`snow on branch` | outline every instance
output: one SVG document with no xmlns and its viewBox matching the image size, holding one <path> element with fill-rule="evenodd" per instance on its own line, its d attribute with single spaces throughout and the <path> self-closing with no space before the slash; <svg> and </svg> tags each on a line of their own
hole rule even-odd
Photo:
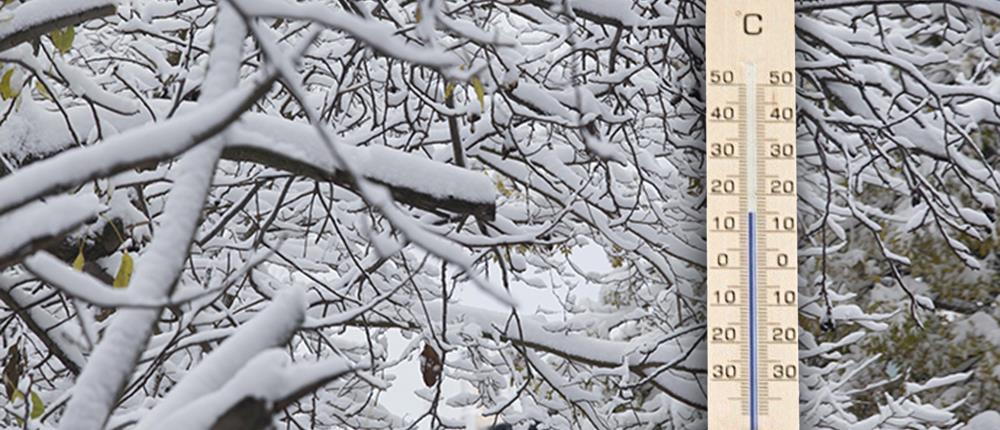
<svg viewBox="0 0 1000 430">
<path fill-rule="evenodd" d="M 115 12 L 117 2 L 113 0 L 33 0 L 13 9 L 13 17 L 8 21 L 4 22 L 0 21 L 0 51 L 4 51 L 22 43 L 34 40 L 54 30 L 76 25 L 89 20 L 110 15 Z"/>
<path fill-rule="evenodd" d="M 31 332 L 40 339 L 50 353 L 54 355 L 62 365 L 74 375 L 78 375 L 86 361 L 84 355 L 77 342 L 84 336 L 78 331 L 73 330 L 72 325 L 64 324 L 46 310 L 35 305 L 41 298 L 18 287 L 19 280 L 0 273 L 0 299 L 7 308 L 15 311 L 18 316 L 28 327 Z"/>
<path fill-rule="evenodd" d="M 65 263 L 47 252 L 39 252 L 24 259 L 24 266 L 42 280 L 71 297 L 79 299 L 91 304 L 107 308 L 159 308 L 170 305 L 178 305 L 211 294 L 214 290 L 185 291 L 168 298 L 157 298 L 142 294 L 132 289 L 115 289 L 103 282 L 86 273 L 74 270 Z"/>
<path fill-rule="evenodd" d="M 623 362 L 632 367 L 649 369 L 673 361 L 676 357 L 687 356 L 686 360 L 673 366 L 678 370 L 692 372 L 704 371 L 705 354 L 703 349 L 690 355 L 686 353 L 698 343 L 698 333 L 693 331 L 679 337 L 677 342 L 664 343 L 653 349 L 643 349 L 641 340 L 626 342 L 571 336 L 564 332 L 545 329 L 546 321 L 531 317 L 522 317 L 519 326 L 508 326 L 509 314 L 456 304 L 448 304 L 449 313 L 463 319 L 466 323 L 473 323 L 482 328 L 485 334 L 492 335 L 494 327 L 504 327 L 504 339 L 518 342 L 534 349 L 574 359 L 574 361 L 608 367 L 621 366 Z M 436 314 L 440 311 L 440 303 L 428 304 L 429 309 Z"/>
<path fill-rule="evenodd" d="M 343 31 L 363 42 L 373 49 L 389 57 L 420 65 L 442 68 L 461 64 L 461 58 L 438 49 L 423 47 L 410 43 L 395 35 L 397 29 L 380 22 L 364 19 L 330 7 L 316 3 L 299 3 L 283 0 L 233 0 L 243 12 L 251 16 L 271 18 L 299 19 L 314 22 L 323 26 Z"/>
<path fill-rule="evenodd" d="M 32 253 L 76 228 L 85 222 L 95 217 L 100 207 L 97 197 L 92 195 L 61 196 L 42 202 L 31 203 L 14 212 L 10 212 L 0 216 L 0 246 L 0 268 L 4 268 L 20 258 Z"/>
<path fill-rule="evenodd" d="M 70 192 L 101 197 L 100 217 L 86 222 L 56 247 L 28 247 L 0 277 L 0 298 L 11 317 L 4 345 L 21 343 L 31 369 L 21 380 L 41 395 L 50 411 L 27 427 L 249 428 L 264 426 L 377 429 L 463 426 L 453 409 L 465 406 L 516 428 L 704 428 L 705 153 L 725 149 L 704 139 L 704 2 L 581 0 L 360 2 L 328 0 L 131 0 L 117 14 L 78 27 L 73 49 L 54 51 L 45 39 L 37 52 L 26 42 L 0 52 L 6 97 L 0 103 L 0 217 L 22 217 L 2 232 L 35 229 L 32 202 Z M 815 0 L 797 2 L 797 144 L 766 149 L 797 160 L 800 240 L 799 337 L 803 428 L 854 429 L 957 428 L 996 391 L 995 360 L 975 338 L 949 335 L 972 318 L 957 314 L 953 324 L 937 324 L 944 310 L 989 310 L 996 264 L 1000 91 L 996 1 Z M 126 290 L 107 288 L 119 252 L 137 256 L 135 275 Z M 931 342 L 973 348 L 976 354 L 939 363 L 924 358 Z M 424 357 L 434 383 L 413 392 L 403 380 L 416 356 Z M 914 337 L 905 312 L 908 300 L 928 323 L 918 342 L 893 343 L 892 337 Z M 10 18 L 52 0 L 11 1 L 0 10 L 0 34 Z M 393 386 L 349 375 L 350 363 L 364 363 Z M 253 38 L 223 23 L 227 8 L 236 9 Z M 66 266 L 83 242 L 87 275 Z M 474 285 L 502 299 L 490 307 Z M 0 420 L 9 426 L 19 414 L 11 406 Z M 88 339 L 101 339 L 85 366 Z M 286 294 L 306 294 L 309 309 Z M 471 392 L 453 393 L 455 384 L 469 385 Z M 973 376 L 937 378 L 960 370 Z"/>
<path fill-rule="evenodd" d="M 496 188 L 487 175 L 382 146 L 355 146 L 340 144 L 343 155 L 363 178 L 388 187 L 394 199 L 404 203 L 431 210 L 442 209 L 457 213 L 470 213 L 492 220 L 495 212 Z M 231 160 L 256 162 L 322 180 L 332 180 L 341 185 L 354 189 L 353 181 L 330 155 L 314 127 L 269 116 L 248 114 L 247 119 L 234 127 L 230 142 L 224 155 Z M 347 140 L 361 142 L 371 138 L 367 132 L 347 136 Z"/>
<path fill-rule="evenodd" d="M 929 390 L 955 384 L 966 381 L 973 376 L 973 372 L 962 372 L 944 376 L 932 378 L 926 382 L 922 383 L 913 383 L 909 382 L 905 384 L 906 395 L 910 396 Z"/>
<path fill-rule="evenodd" d="M 569 1 L 555 0 L 527 0 L 532 4 L 546 10 L 557 10 L 562 9 L 563 5 L 568 5 L 572 12 L 576 16 L 598 24 L 620 27 L 630 27 L 644 24 L 646 20 L 633 11 L 632 3 L 624 0 L 573 0 Z"/>
<path fill-rule="evenodd" d="M 936 3 L 934 2 L 919 1 L 909 0 L 813 0 L 809 1 L 796 3 L 796 12 L 806 12 L 849 7 L 870 6 L 905 6 L 909 4 Z M 1000 18 L 1000 4 L 990 0 L 949 0 L 950 3 L 956 6 L 973 10 L 977 10 Z"/>
<path fill-rule="evenodd" d="M 273 81 L 273 76 L 264 76 L 209 102 L 202 104 L 196 109 L 167 121 L 145 125 L 108 138 L 99 145 L 71 149 L 45 160 L 20 169 L 16 174 L 0 178 L 0 215 L 39 198 L 74 187 L 86 181 L 123 171 L 150 161 L 157 161 L 174 157 L 223 130 L 240 116 L 253 102 L 267 91 Z"/>
<path fill-rule="evenodd" d="M 199 430 L 216 429 L 237 430 L 265 429 L 271 424 L 270 416 L 288 405 L 306 392 L 310 392 L 330 381 L 356 371 L 356 367 L 343 359 L 326 359 L 318 363 L 292 364 L 286 352 L 278 348 L 266 350 L 255 355 L 231 378 L 220 388 L 196 399 L 192 399 L 174 413 L 156 422 L 151 422 L 151 429 L 162 430 L 182 429 Z M 233 364 L 243 364 L 242 355 L 237 357 L 227 357 L 233 360 Z"/>
<path fill-rule="evenodd" d="M 377 145 L 360 146 L 375 138 L 375 130 L 345 134 L 343 152 L 363 177 L 375 183 L 388 187 L 394 199 L 402 203 L 428 210 L 473 215 L 491 221 L 495 215 L 496 188 L 487 175 L 396 149 Z M 351 179 L 330 156 L 315 128 L 307 124 L 249 111 L 227 129 L 228 139 L 222 157 L 232 161 L 247 161 L 323 181 L 330 181 L 349 189 L 357 188 Z M 48 123 L 61 121 L 59 113 L 33 109 L 15 114 L 14 118 L 0 126 L 0 151 L 19 161 L 33 161 L 46 159 L 71 146 L 74 139 L 66 128 L 47 128 L 29 127 L 27 123 Z M 101 116 L 100 120 L 122 132 L 141 129 L 149 118 L 143 113 L 124 115 L 110 113 Z M 66 112 L 74 129 L 83 134 L 91 133 L 96 126 L 94 117 L 87 107 L 71 107 Z M 205 111 L 194 103 L 183 103 L 178 110 L 178 120 L 189 115 L 198 116 Z M 165 116 L 171 106 L 167 100 L 150 100 L 149 105 L 157 116 Z M 94 148 L 112 143 L 110 138 Z M 128 163 L 141 165 L 142 161 L 133 161 Z"/>
<path fill-rule="evenodd" d="M 696 408 L 703 409 L 707 406 L 705 398 L 692 374 L 704 372 L 706 359 L 704 345 L 699 346 L 703 328 L 687 329 L 665 336 L 673 341 L 667 342 L 657 338 L 664 335 L 658 333 L 626 342 L 593 338 L 568 332 L 559 323 L 550 323 L 538 317 L 521 316 L 517 322 L 512 321 L 510 314 L 457 304 L 448 304 L 448 317 L 481 331 L 482 336 L 502 342 L 510 342 L 542 353 L 551 354 L 573 362 L 598 367 L 627 369 L 644 380 L 649 381 L 677 400 Z M 425 304 L 433 321 L 442 318 L 442 307 L 439 302 Z M 458 338 L 449 341 L 459 342 Z"/>
<path fill-rule="evenodd" d="M 225 102 L 219 110 L 202 113 L 206 118 L 188 117 L 190 129 L 172 129 L 162 146 L 178 146 L 186 150 L 185 145 L 208 140 L 205 144 L 185 154 L 178 168 L 181 173 L 168 194 L 162 216 L 163 220 L 147 251 L 142 255 L 135 278 L 129 288 L 154 298 L 165 298 L 172 293 L 181 273 L 200 219 L 222 149 L 226 141 L 216 135 L 248 108 L 261 94 L 261 89 L 271 85 L 250 85 L 237 90 L 246 28 L 241 18 L 231 9 L 223 5 L 219 10 L 213 35 L 214 46 L 209 61 L 209 71 L 202 97 L 206 99 L 220 98 L 204 106 Z M 104 426 L 115 407 L 161 314 L 161 308 L 149 309 L 130 309 L 121 311 L 106 329 L 103 338 L 94 350 L 78 379 L 60 424 L 61 429 L 96 429 Z M 179 118 L 163 123 L 176 127 L 182 122 Z M 136 146 L 157 146 L 141 141 L 131 143 Z M 13 179 L 24 178 L 24 174 L 17 174 Z M 157 139 L 146 134 L 145 138 Z"/>
<path fill-rule="evenodd" d="M 270 348 L 279 347 L 287 343 L 305 319 L 306 302 L 302 290 L 296 287 L 289 287 L 277 294 L 271 304 L 264 310 L 256 315 L 208 355 L 176 385 L 169 392 L 143 419 L 138 425 L 137 430 L 155 428 L 164 418 L 190 404 L 198 404 L 202 396 L 219 389 L 231 379 L 248 357 L 255 356 Z"/>
</svg>

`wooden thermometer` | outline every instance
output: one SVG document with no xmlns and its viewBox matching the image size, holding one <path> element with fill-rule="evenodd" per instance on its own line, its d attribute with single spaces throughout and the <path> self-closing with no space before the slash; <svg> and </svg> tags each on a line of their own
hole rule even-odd
<svg viewBox="0 0 1000 430">
<path fill-rule="evenodd" d="M 707 47 L 706 94 L 708 207 L 707 212 L 708 302 L 708 397 L 710 430 L 794 430 L 799 429 L 796 194 L 795 45 L 794 0 L 708 0 L 706 26 Z"/>
</svg>

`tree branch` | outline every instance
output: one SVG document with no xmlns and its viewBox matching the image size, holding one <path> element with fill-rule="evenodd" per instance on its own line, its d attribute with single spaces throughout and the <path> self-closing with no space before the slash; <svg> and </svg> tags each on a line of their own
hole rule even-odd
<svg viewBox="0 0 1000 430">
<path fill-rule="evenodd" d="M 74 0 L 75 5 L 66 6 L 67 0 L 34 0 L 14 10 L 14 17 L 8 22 L 4 23 L 0 32 L 0 52 L 12 48 L 20 44 L 37 39 L 54 30 L 75 25 L 84 22 L 113 14 L 116 9 L 115 2 L 111 0 Z"/>
</svg>

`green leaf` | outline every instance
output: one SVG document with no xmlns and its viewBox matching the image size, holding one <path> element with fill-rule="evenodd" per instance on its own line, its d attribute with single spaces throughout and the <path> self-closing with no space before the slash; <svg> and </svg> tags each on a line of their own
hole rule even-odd
<svg viewBox="0 0 1000 430">
<path fill-rule="evenodd" d="M 45 407 L 44 403 L 38 394 L 34 391 L 30 391 L 30 399 L 31 407 L 29 415 L 31 419 L 37 419 L 43 415 L 45 411 Z M 15 402 L 20 399 L 24 398 L 23 393 L 19 390 L 16 389 L 11 397 L 11 402 Z M 18 426 L 24 426 L 24 420 L 15 416 Z"/>
<path fill-rule="evenodd" d="M 52 97 L 48 90 L 42 83 L 40 79 L 35 79 L 35 87 L 36 89 L 39 93 L 40 94 L 47 99 L 52 100 Z"/>
<path fill-rule="evenodd" d="M 45 411 L 45 407 L 44 403 L 40 397 L 36 392 L 32 391 L 31 390 L 30 395 L 31 406 L 30 415 L 31 419 L 36 419 L 42 416 Z"/>
<path fill-rule="evenodd" d="M 15 71 L 15 68 L 11 68 L 0 77 L 0 97 L 4 100 L 12 99 L 17 97 L 19 93 L 19 89 L 15 89 L 12 83 L 13 75 Z"/>
<path fill-rule="evenodd" d="M 60 30 L 53 30 L 49 35 L 54 45 L 61 54 L 65 54 L 69 52 L 72 46 L 75 36 L 75 27 L 71 26 Z"/>
</svg>

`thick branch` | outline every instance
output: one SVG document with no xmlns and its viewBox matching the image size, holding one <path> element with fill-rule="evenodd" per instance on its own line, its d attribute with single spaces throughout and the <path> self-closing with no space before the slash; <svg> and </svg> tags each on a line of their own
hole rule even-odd
<svg viewBox="0 0 1000 430">
<path fill-rule="evenodd" d="M 44 203 L 36 202 L 0 218 L 0 269 L 16 263 L 26 256 L 57 243 L 66 234 L 72 231 L 82 224 L 94 218 L 98 208 L 98 201 L 93 195 L 85 196 L 61 196 Z"/>
<path fill-rule="evenodd" d="M 313 162 L 295 157 L 281 151 L 258 145 L 247 145 L 232 141 L 223 152 L 223 158 L 232 161 L 248 161 L 282 170 L 321 181 L 329 181 L 354 191 L 355 187 L 350 177 L 345 171 L 325 168 Z M 493 220 L 495 216 L 495 204 L 468 200 L 455 197 L 445 197 L 432 195 L 422 191 L 416 187 L 402 184 L 388 184 L 373 177 L 366 177 L 369 181 L 386 186 L 390 191 L 394 199 L 402 203 L 430 211 L 445 211 L 457 214 L 470 214 L 485 220 Z"/>
<path fill-rule="evenodd" d="M 12 48 L 20 44 L 37 39 L 54 30 L 75 25 L 83 22 L 113 14 L 116 9 L 115 2 L 111 0 L 75 0 L 71 3 L 64 0 L 34 0 L 14 10 L 14 17 L 8 22 L 4 23 L 0 30 L 0 52 Z"/>
<path fill-rule="evenodd" d="M 76 148 L 61 153 L 49 159 L 22 168 L 17 174 L 0 179 L 0 215 L 37 199 L 75 187 L 81 183 L 97 178 L 109 176 L 150 162 L 169 159 L 182 153 L 222 131 L 252 105 L 254 101 L 266 93 L 275 78 L 273 72 L 264 75 L 254 82 L 215 100 L 204 104 L 186 114 L 170 120 L 133 129 L 107 139 L 99 146 Z"/>
</svg>

